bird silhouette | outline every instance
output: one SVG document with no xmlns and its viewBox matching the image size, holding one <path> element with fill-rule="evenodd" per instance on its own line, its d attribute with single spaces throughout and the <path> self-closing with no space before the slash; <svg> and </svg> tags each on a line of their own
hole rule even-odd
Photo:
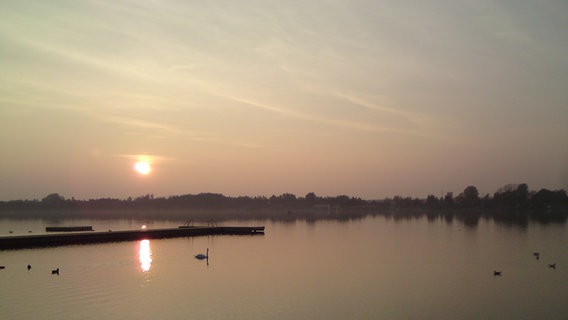
<svg viewBox="0 0 568 320">
<path fill-rule="evenodd" d="M 493 274 L 495 276 L 501 276 L 502 275 L 502 271 L 494 271 Z"/>
<path fill-rule="evenodd" d="M 198 253 L 200 254 L 195 255 L 195 258 L 200 260 L 207 259 L 208 259 L 208 253 L 209 249 L 207 247 L 206 254 Z"/>
<path fill-rule="evenodd" d="M 554 269 L 556 269 L 556 263 L 551 263 L 553 264 L 549 264 L 548 267 Z"/>
<path fill-rule="evenodd" d="M 55 269 L 51 271 L 52 274 L 56 274 L 59 275 L 59 268 Z"/>
</svg>

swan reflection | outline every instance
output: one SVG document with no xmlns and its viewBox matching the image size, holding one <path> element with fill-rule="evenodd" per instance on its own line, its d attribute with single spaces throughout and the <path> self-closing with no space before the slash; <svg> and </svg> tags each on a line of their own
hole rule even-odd
<svg viewBox="0 0 568 320">
<path fill-rule="evenodd" d="M 152 253 L 150 247 L 150 240 L 142 240 L 140 241 L 139 252 L 139 259 L 142 272 L 146 272 L 150 270 L 152 259 Z"/>
</svg>

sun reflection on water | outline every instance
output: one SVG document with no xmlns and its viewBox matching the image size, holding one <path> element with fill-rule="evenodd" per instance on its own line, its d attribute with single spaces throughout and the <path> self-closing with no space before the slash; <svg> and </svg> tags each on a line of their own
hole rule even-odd
<svg viewBox="0 0 568 320">
<path fill-rule="evenodd" d="M 140 241 L 139 252 L 139 259 L 142 272 L 146 272 L 150 270 L 152 261 L 152 254 L 150 246 L 150 240 L 142 240 Z"/>
</svg>

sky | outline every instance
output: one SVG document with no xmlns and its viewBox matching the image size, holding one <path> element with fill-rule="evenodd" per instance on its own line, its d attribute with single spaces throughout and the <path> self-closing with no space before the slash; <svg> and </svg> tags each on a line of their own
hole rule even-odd
<svg viewBox="0 0 568 320">
<path fill-rule="evenodd" d="M 396 195 L 415 197 L 461 193 L 469 184 L 477 187 L 481 195 L 492 194 L 507 183 L 527 183 L 531 190 L 568 188 L 568 1 L 511 1 L 289 0 L 197 1 L 188 0 L 36 1 L 4 0 L 0 2 L 0 200 L 41 199 L 52 192 L 75 199 L 134 197 L 147 194 L 162 196 L 211 192 L 232 196 L 267 196 L 291 193 L 301 197 L 312 191 L 321 196 L 345 195 L 378 200 Z M 137 161 L 147 162 L 151 171 L 145 175 L 133 169 Z"/>
</svg>

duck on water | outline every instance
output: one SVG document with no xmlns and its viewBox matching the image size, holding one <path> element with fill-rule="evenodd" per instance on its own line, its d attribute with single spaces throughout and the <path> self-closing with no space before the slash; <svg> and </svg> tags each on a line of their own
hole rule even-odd
<svg viewBox="0 0 568 320">
<path fill-rule="evenodd" d="M 208 254 L 209 250 L 207 247 L 206 254 L 198 253 L 200 254 L 195 255 L 195 258 L 199 260 L 208 259 Z"/>
</svg>

